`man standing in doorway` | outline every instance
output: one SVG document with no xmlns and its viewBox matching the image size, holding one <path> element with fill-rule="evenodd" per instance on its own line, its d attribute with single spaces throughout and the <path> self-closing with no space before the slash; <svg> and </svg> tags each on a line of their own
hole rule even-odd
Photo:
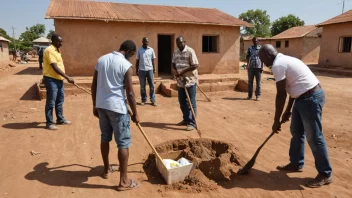
<svg viewBox="0 0 352 198">
<path fill-rule="evenodd" d="M 196 85 L 198 82 L 198 73 L 197 69 L 199 65 L 196 55 L 194 50 L 186 45 L 186 42 L 182 36 L 181 36 L 176 39 L 177 48 L 173 55 L 172 64 L 173 69 L 176 70 L 176 74 L 178 90 L 178 97 L 181 110 L 183 114 L 183 120 L 177 125 L 183 126 L 187 126 L 186 130 L 189 131 L 194 130 L 196 126 L 195 124 L 195 120 L 193 116 L 190 107 L 191 105 L 194 110 L 195 114 L 197 113 L 196 102 Z M 190 98 L 192 104 L 188 104 L 187 99 L 186 93 L 184 87 L 186 87 L 189 94 Z"/>
<path fill-rule="evenodd" d="M 247 99 L 250 100 L 252 99 L 253 90 L 253 86 L 254 76 L 256 80 L 256 88 L 255 93 L 256 97 L 256 101 L 260 101 L 261 89 L 261 74 L 263 70 L 263 64 L 259 58 L 259 51 L 261 47 L 258 43 L 258 39 L 257 37 L 253 37 L 252 42 L 253 40 L 253 45 L 248 48 L 247 57 L 246 57 L 248 68 L 248 95 Z"/>
<path fill-rule="evenodd" d="M 276 83 L 277 91 L 274 123 L 272 127 L 273 132 L 277 132 L 281 130 L 281 126 L 280 117 L 282 122 L 287 122 L 291 116 L 292 109 L 292 119 L 290 129 L 292 135 L 289 153 L 290 159 L 290 163 L 286 165 L 277 167 L 278 170 L 292 172 L 302 172 L 304 164 L 304 146 L 306 137 L 308 143 L 311 148 L 315 161 L 315 166 L 318 172 L 318 174 L 315 179 L 307 181 L 306 184 L 308 187 L 315 188 L 332 183 L 332 168 L 329 160 L 327 148 L 322 131 L 322 113 L 325 102 L 325 95 L 319 81 L 307 66 L 299 59 L 278 53 L 272 45 L 267 44 L 262 47 L 259 54 L 261 60 L 268 66 L 272 66 L 272 69 Z M 283 114 L 287 93 L 291 96 L 286 109 Z"/>
<path fill-rule="evenodd" d="M 107 179 L 112 172 L 120 170 L 120 182 L 117 188 L 118 191 L 130 190 L 138 187 L 138 184 L 127 176 L 127 172 L 129 153 L 129 148 L 131 144 L 130 119 L 126 102 L 125 91 L 127 95 L 127 99 L 133 113 L 131 116 L 134 123 L 139 123 L 139 118 L 137 112 L 136 104 L 132 81 L 132 64 L 127 60 L 135 54 L 136 50 L 136 46 L 134 42 L 129 39 L 121 44 L 119 52 L 115 51 L 99 58 L 98 62 L 96 66 L 91 89 L 92 90 L 93 112 L 94 115 L 99 118 L 99 122 L 101 133 L 101 153 L 104 164 L 104 169 L 103 178 Z M 118 159 L 120 164 L 120 168 L 114 166 L 110 166 L 109 159 L 109 143 L 112 139 L 113 134 L 118 147 Z"/>
<path fill-rule="evenodd" d="M 154 79 L 155 67 L 154 60 L 156 57 L 153 48 L 152 48 L 148 46 L 149 42 L 148 38 L 144 37 L 142 40 L 143 46 L 138 49 L 136 57 L 136 67 L 137 75 L 139 76 L 140 84 L 140 92 L 142 100 L 141 103 L 142 107 L 146 103 L 147 99 L 146 88 L 146 82 L 147 80 L 149 85 L 150 91 L 150 100 L 153 106 L 157 106 L 155 98 L 154 87 Z"/>
<path fill-rule="evenodd" d="M 71 121 L 66 120 L 63 115 L 64 91 L 64 78 L 70 83 L 74 84 L 74 80 L 65 73 L 65 69 L 61 55 L 60 48 L 62 45 L 63 40 L 59 35 L 55 34 L 52 37 L 52 44 L 44 52 L 43 82 L 44 82 L 46 89 L 46 104 L 45 108 L 46 122 L 46 128 L 50 130 L 57 130 L 57 128 L 54 124 L 53 119 L 53 110 L 55 106 L 55 110 L 57 119 L 56 124 L 67 125 L 71 124 Z"/>
</svg>

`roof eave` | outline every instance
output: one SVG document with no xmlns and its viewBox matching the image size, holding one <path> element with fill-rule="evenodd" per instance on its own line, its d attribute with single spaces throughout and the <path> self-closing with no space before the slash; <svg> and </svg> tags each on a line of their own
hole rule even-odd
<svg viewBox="0 0 352 198">
<path fill-rule="evenodd" d="M 86 18 L 76 17 L 58 17 L 46 16 L 45 19 L 60 19 L 79 20 L 95 20 L 109 22 L 109 21 L 118 22 L 127 22 L 146 23 L 162 23 L 181 24 L 190 24 L 209 25 L 223 26 L 240 27 L 242 26 L 247 27 L 254 27 L 253 25 L 248 23 L 239 24 L 233 25 L 235 24 L 225 24 L 213 23 L 209 22 L 209 23 L 205 22 L 201 22 L 181 21 L 167 21 L 147 20 L 136 20 L 118 19 L 114 19 L 94 18 L 90 18 L 84 17 Z"/>
<path fill-rule="evenodd" d="M 321 27 L 329 25 L 333 25 L 347 23 L 352 23 L 352 21 L 347 21 L 343 22 L 339 22 L 327 23 L 322 23 L 315 26 L 317 27 Z"/>
</svg>

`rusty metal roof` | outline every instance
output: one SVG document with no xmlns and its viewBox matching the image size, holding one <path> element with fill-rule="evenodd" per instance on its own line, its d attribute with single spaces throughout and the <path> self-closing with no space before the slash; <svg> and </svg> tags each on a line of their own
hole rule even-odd
<svg viewBox="0 0 352 198">
<path fill-rule="evenodd" d="M 303 26 L 293 27 L 275 36 L 274 36 L 270 38 L 274 40 L 279 39 L 283 39 L 296 38 L 300 38 L 305 36 L 311 32 L 317 29 L 319 29 L 314 25 L 310 26 Z"/>
<path fill-rule="evenodd" d="M 216 9 L 204 8 L 179 7 L 175 6 L 153 5 L 129 4 L 106 2 L 99 2 L 76 0 L 51 0 L 45 18 L 48 19 L 75 19 L 96 20 L 113 21 L 136 22 L 168 23 L 208 24 L 211 25 L 236 26 L 243 26 L 252 27 L 252 25 L 239 19 Z"/>
<path fill-rule="evenodd" d="M 350 10 L 346 12 L 331 19 L 317 25 L 318 26 L 323 26 L 328 25 L 341 23 L 352 22 L 352 10 Z"/>
</svg>

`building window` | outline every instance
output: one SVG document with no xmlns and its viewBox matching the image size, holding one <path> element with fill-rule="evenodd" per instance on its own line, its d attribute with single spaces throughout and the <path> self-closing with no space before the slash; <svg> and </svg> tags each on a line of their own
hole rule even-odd
<svg viewBox="0 0 352 198">
<path fill-rule="evenodd" d="M 339 52 L 342 53 L 347 53 L 352 52 L 351 50 L 352 46 L 351 48 L 352 44 L 352 37 L 340 37 L 339 44 Z"/>
<path fill-rule="evenodd" d="M 217 53 L 218 51 L 218 36 L 203 36 L 202 39 L 202 52 L 209 53 Z"/>
<path fill-rule="evenodd" d="M 289 48 L 289 41 L 287 39 L 285 42 L 285 48 Z"/>
<path fill-rule="evenodd" d="M 276 41 L 276 48 L 281 48 L 281 41 Z"/>
</svg>

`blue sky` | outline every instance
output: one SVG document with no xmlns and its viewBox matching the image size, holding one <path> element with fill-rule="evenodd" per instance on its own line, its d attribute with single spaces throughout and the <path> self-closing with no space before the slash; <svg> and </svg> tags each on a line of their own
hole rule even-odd
<svg viewBox="0 0 352 198">
<path fill-rule="evenodd" d="M 128 0 L 108 0 L 111 2 L 143 4 L 147 2 L 150 4 L 171 5 L 180 6 L 199 7 L 216 8 L 236 17 L 250 9 L 262 9 L 267 11 L 272 21 L 282 16 L 285 16 L 289 14 L 294 14 L 304 20 L 307 26 L 319 23 L 341 14 L 342 10 L 342 0 L 171 0 L 167 1 L 163 0 Z M 50 0 L 2 0 L 1 4 L 0 21 L 0 27 L 6 30 L 10 36 L 12 33 L 12 26 L 16 28 L 15 31 L 16 37 L 28 27 L 35 24 L 40 23 L 46 25 L 46 30 L 54 29 L 53 20 L 48 20 L 44 19 L 47 8 L 49 4 Z M 352 0 L 345 0 L 345 11 L 352 9 Z M 107 0 L 97 0 L 100 1 L 109 1 Z"/>
</svg>

